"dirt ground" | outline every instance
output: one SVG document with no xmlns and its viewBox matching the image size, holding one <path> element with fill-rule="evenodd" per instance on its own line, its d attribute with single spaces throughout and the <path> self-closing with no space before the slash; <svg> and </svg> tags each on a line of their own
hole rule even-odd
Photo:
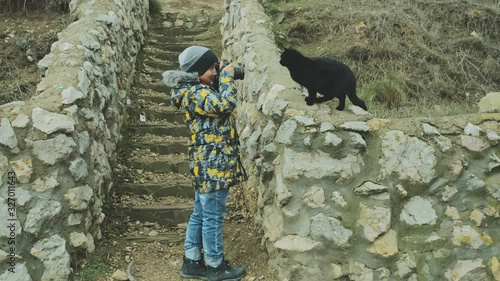
<svg viewBox="0 0 500 281">
<path fill-rule="evenodd" d="M 36 85 L 40 82 L 42 75 L 36 64 L 40 60 L 50 51 L 51 44 L 57 40 L 57 33 L 64 29 L 69 23 L 69 14 L 31 11 L 27 14 L 23 13 L 3 14 L 0 13 L 0 105 L 16 100 L 27 100 L 35 93 Z"/>
<path fill-rule="evenodd" d="M 108 207 L 106 212 L 108 216 L 103 231 L 103 239 L 96 242 L 96 252 L 78 264 L 77 276 L 76 281 L 112 281 L 111 275 L 118 270 L 125 272 L 130 261 L 134 260 L 132 271 L 135 278 L 142 281 L 173 281 L 184 280 L 179 277 L 179 271 L 182 264 L 183 248 L 183 242 L 185 235 L 185 224 L 177 227 L 166 227 L 151 223 L 142 223 L 129 221 L 112 207 Z M 243 205 L 242 194 L 239 189 L 235 188 L 230 191 L 230 198 L 228 202 L 228 213 L 224 225 L 224 244 L 227 257 L 234 266 L 243 266 L 247 271 L 247 276 L 241 281 L 254 281 L 258 280 L 277 281 L 276 277 L 268 269 L 267 264 L 268 258 L 265 250 L 261 244 L 262 235 L 254 226 L 251 218 Z M 134 235 L 140 235 L 154 237 L 165 237 L 164 241 L 150 243 L 136 242 L 126 238 Z M 116 204 L 120 204 L 120 196 L 116 194 Z"/>
</svg>

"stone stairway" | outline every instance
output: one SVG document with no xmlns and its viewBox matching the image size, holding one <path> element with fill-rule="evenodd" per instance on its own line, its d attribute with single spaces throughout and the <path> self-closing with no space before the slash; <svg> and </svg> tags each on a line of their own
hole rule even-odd
<svg viewBox="0 0 500 281">
<path fill-rule="evenodd" d="M 187 222 L 192 211 L 194 194 L 190 183 L 187 156 L 187 138 L 189 134 L 183 120 L 182 114 L 175 108 L 170 105 L 170 89 L 161 82 L 162 74 L 165 70 L 169 70 L 178 68 L 177 58 L 180 52 L 190 45 L 203 45 L 215 49 L 214 43 L 220 43 L 218 31 L 214 28 L 220 18 L 220 14 L 206 14 L 202 12 L 196 16 L 178 13 L 163 13 L 152 17 L 149 30 L 138 58 L 136 80 L 129 96 L 127 128 L 123 131 L 124 136 L 118 168 L 119 174 L 115 191 L 118 198 L 116 208 L 133 223 L 155 225 L 164 229 L 181 227 Z M 157 233 L 153 236 L 146 233 L 127 233 L 126 240 L 156 242 L 167 244 L 180 242 L 181 238 L 166 231 Z M 140 115 L 145 116 L 145 121 L 140 119 Z"/>
<path fill-rule="evenodd" d="M 221 38 L 219 26 L 223 0 L 160 0 L 163 5 L 163 14 L 152 16 L 144 45 L 138 56 L 134 85 L 129 94 L 127 127 L 122 128 L 123 139 L 119 145 L 117 164 L 114 168 L 115 184 L 106 204 L 106 226 L 103 230 L 103 239 L 97 242 L 94 259 L 109 266 L 114 271 L 126 271 L 133 260 L 131 272 L 137 281 L 180 281 L 179 272 L 182 262 L 185 228 L 192 210 L 194 194 L 188 177 L 187 148 L 188 133 L 181 113 L 170 105 L 170 90 L 161 83 L 162 73 L 166 70 L 177 68 L 177 56 L 185 47 L 195 44 L 207 46 L 219 55 Z M 267 255 L 260 245 L 262 237 L 242 208 L 242 189 L 235 188 L 230 191 L 227 214 L 224 225 L 224 242 L 227 255 L 234 264 L 247 268 L 247 277 L 241 281 L 260 280 L 274 281 L 267 269 Z M 140 122 L 140 113 L 146 117 L 146 122 Z M 122 280 L 108 276 L 107 280 Z"/>
</svg>

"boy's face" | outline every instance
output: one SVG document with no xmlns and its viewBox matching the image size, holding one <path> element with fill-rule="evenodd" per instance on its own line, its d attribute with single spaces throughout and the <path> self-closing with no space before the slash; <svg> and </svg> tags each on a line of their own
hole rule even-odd
<svg viewBox="0 0 500 281">
<path fill-rule="evenodd" d="M 217 73 L 216 67 L 216 63 L 214 63 L 204 74 L 200 76 L 200 81 L 201 81 L 207 84 L 211 85 L 216 81 L 214 81 L 216 77 Z"/>
</svg>

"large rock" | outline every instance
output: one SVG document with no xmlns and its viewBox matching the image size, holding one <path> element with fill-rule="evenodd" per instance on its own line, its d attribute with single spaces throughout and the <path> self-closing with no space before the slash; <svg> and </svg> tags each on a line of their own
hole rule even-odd
<svg viewBox="0 0 500 281">
<path fill-rule="evenodd" d="M 363 264 L 351 259 L 349 262 L 348 266 L 349 276 L 350 280 L 357 281 L 374 281 L 374 271 Z"/>
<path fill-rule="evenodd" d="M 20 183 L 26 183 L 30 182 L 31 176 L 33 172 L 32 160 L 28 158 L 29 159 L 22 159 L 10 162 L 11 166 L 14 171 L 16 175 L 17 181 Z"/>
<path fill-rule="evenodd" d="M 381 176 L 385 178 L 394 173 L 398 175 L 400 179 L 421 183 L 428 183 L 435 178 L 436 173 L 435 168 L 437 161 L 434 148 L 416 137 L 409 137 L 400 131 L 390 131 L 385 134 L 382 143 L 382 156 L 379 161 L 382 168 L 381 172 Z"/>
<path fill-rule="evenodd" d="M 361 168 L 365 165 L 362 156 L 357 156 L 350 154 L 341 159 L 337 159 L 331 158 L 328 154 L 321 151 L 316 151 L 312 153 L 296 152 L 291 149 L 285 148 L 282 167 L 283 173 L 285 179 L 297 179 L 303 176 L 308 178 L 317 179 L 328 177 L 341 180 L 349 179 L 361 172 Z"/>
<path fill-rule="evenodd" d="M 15 133 L 11 125 L 11 124 L 7 118 L 2 118 L 0 122 L 0 144 L 4 145 L 11 149 L 13 149 L 17 147 L 18 143 L 18 141 Z"/>
<path fill-rule="evenodd" d="M 479 105 L 478 103 L 480 113 L 493 112 L 500 112 L 500 92 L 493 92 L 488 94 L 480 100 Z"/>
<path fill-rule="evenodd" d="M 71 117 L 61 114 L 54 113 L 44 110 L 40 108 L 33 108 L 32 114 L 33 126 L 43 132 L 49 134 L 60 131 L 67 132 L 73 132 L 75 123 Z"/>
<path fill-rule="evenodd" d="M 7 271 L 0 275 L 0 280 L 17 281 L 32 281 L 31 277 L 24 263 L 22 264 L 16 264 L 14 273 Z"/>
<path fill-rule="evenodd" d="M 283 177 L 282 173 L 278 173 L 277 175 L 276 173 L 276 186 L 275 190 L 276 196 L 276 201 L 277 205 L 282 206 L 286 204 L 289 200 L 292 194 L 289 189 L 283 178 Z M 278 161 L 281 158 L 277 158 Z"/>
<path fill-rule="evenodd" d="M 19 128 L 24 128 L 28 125 L 29 121 L 29 116 L 28 116 L 24 114 L 19 114 L 16 118 L 12 123 L 12 127 Z"/>
<path fill-rule="evenodd" d="M 40 230 L 43 224 L 58 214 L 59 214 L 62 208 L 60 203 L 54 200 L 49 200 L 39 197 L 35 206 L 29 210 L 24 227 L 24 231 L 37 235 Z"/>
<path fill-rule="evenodd" d="M 82 186 L 70 189 L 64 196 L 69 202 L 69 207 L 74 210 L 83 210 L 87 208 L 93 194 L 93 191 L 91 187 L 87 185 L 83 186 Z"/>
<path fill-rule="evenodd" d="M 312 240 L 312 239 L 295 235 L 287 235 L 274 243 L 274 247 L 286 251 L 301 252 L 301 253 L 309 251 L 322 247 L 322 243 Z"/>
<path fill-rule="evenodd" d="M 380 256 L 387 257 L 392 256 L 398 253 L 399 252 L 397 242 L 397 232 L 391 229 L 386 233 L 377 239 L 369 249 L 368 247 L 368 252 L 380 255 Z"/>
<path fill-rule="evenodd" d="M 297 123 L 291 119 L 285 121 L 279 128 L 276 134 L 275 140 L 276 142 L 290 145 L 292 142 L 292 138 L 297 128 Z"/>
<path fill-rule="evenodd" d="M 269 240 L 273 242 L 277 240 L 278 238 L 282 236 L 283 232 L 283 215 L 277 207 L 273 206 L 268 206 L 270 205 L 264 207 L 262 219 L 262 228 L 263 226 L 265 235 Z"/>
<path fill-rule="evenodd" d="M 85 95 L 81 92 L 77 90 L 72 86 L 68 87 L 70 88 L 67 88 L 61 92 L 62 98 L 62 103 L 65 104 L 71 104 L 80 99 L 85 98 Z"/>
<path fill-rule="evenodd" d="M 354 188 L 354 194 L 362 196 L 368 196 L 386 192 L 388 191 L 388 187 L 384 186 L 368 181 L 364 183 L 361 186 Z"/>
<path fill-rule="evenodd" d="M 451 281 L 484 281 L 488 280 L 485 266 L 482 259 L 477 259 L 475 260 L 459 260 L 453 269 L 449 269 L 445 274 L 446 280 Z"/>
<path fill-rule="evenodd" d="M 387 207 L 383 207 L 371 206 L 362 202 L 360 205 L 360 214 L 356 225 L 361 225 L 363 228 L 363 234 L 366 239 L 373 242 L 379 236 L 389 230 L 391 221 L 391 210 Z"/>
<path fill-rule="evenodd" d="M 37 141 L 33 142 L 33 152 L 38 159 L 47 164 L 53 165 L 59 161 L 67 159 L 71 153 L 75 150 L 77 146 L 74 140 L 71 138 L 61 134 L 52 139 L 44 140 Z"/>
<path fill-rule="evenodd" d="M 49 173 L 44 177 L 36 179 L 32 184 L 32 190 L 38 192 L 44 192 L 48 190 L 54 189 L 55 187 L 59 186 L 59 182 L 57 180 L 58 175 L 58 171 L 56 170 L 50 173 Z"/>
<path fill-rule="evenodd" d="M 500 263 L 497 257 L 492 257 L 489 263 L 490 264 L 490 268 L 493 275 L 495 281 L 499 281 L 500 279 Z"/>
<path fill-rule="evenodd" d="M 325 207 L 325 190 L 320 187 L 315 186 L 311 186 L 307 192 L 303 195 L 303 200 L 305 204 L 312 208 L 321 208 Z"/>
<path fill-rule="evenodd" d="M 270 89 L 269 93 L 260 96 L 257 104 L 259 108 L 262 107 L 262 111 L 265 115 L 274 116 L 283 116 L 283 110 L 288 106 L 288 102 L 278 98 L 280 92 L 286 89 L 286 87 L 282 85 L 276 84 Z"/>
<path fill-rule="evenodd" d="M 463 135 L 460 136 L 461 140 L 461 145 L 471 151 L 476 152 L 482 152 L 490 147 L 490 144 L 484 139 L 478 137 Z"/>
<path fill-rule="evenodd" d="M 88 170 L 87 165 L 84 159 L 80 158 L 78 158 L 70 163 L 70 165 L 69 169 L 74 179 L 78 181 L 85 178 L 88 174 Z"/>
<path fill-rule="evenodd" d="M 44 272 L 41 278 L 41 281 L 58 280 L 68 280 L 69 274 L 71 273 L 70 260 L 70 256 L 66 249 L 66 241 L 58 235 L 57 234 L 37 242 L 30 251 L 31 255 L 42 261 L 45 268 Z"/>
<path fill-rule="evenodd" d="M 437 215 L 432 205 L 432 200 L 424 198 L 417 196 L 410 199 L 404 206 L 404 208 L 400 216 L 400 219 L 409 225 L 432 225 L 436 224 L 437 219 Z"/>
<path fill-rule="evenodd" d="M 324 141 L 324 145 L 327 146 L 332 146 L 336 147 L 340 145 L 340 144 L 344 141 L 335 134 L 330 132 L 326 132 Z"/>
<path fill-rule="evenodd" d="M 398 275 L 401 279 L 406 280 L 405 278 L 406 278 L 412 273 L 413 273 L 416 268 L 417 264 L 416 266 L 415 258 L 409 254 L 406 253 L 401 255 L 403 256 L 396 263 L 396 275 Z"/>
<path fill-rule="evenodd" d="M 469 225 L 465 225 L 461 226 L 455 226 L 452 233 L 453 237 L 452 239 L 452 243 L 457 246 L 462 246 L 466 245 L 471 248 L 478 249 L 482 246 L 487 242 L 490 244 L 492 243 L 492 239 L 485 234 L 481 235 L 478 231 Z"/>
<path fill-rule="evenodd" d="M 339 126 L 342 128 L 346 130 L 348 130 L 360 132 L 366 132 L 370 131 L 370 127 L 368 123 L 367 122 L 359 121 L 349 121 Z"/>
<path fill-rule="evenodd" d="M 87 237 L 84 233 L 78 232 L 71 232 L 69 236 L 69 241 L 70 245 L 74 247 L 86 249 L 88 246 L 88 241 Z"/>
<path fill-rule="evenodd" d="M 321 239 L 325 239 L 333 242 L 339 246 L 346 246 L 353 233 L 351 230 L 347 229 L 343 226 L 341 221 L 333 217 L 329 217 L 322 213 L 321 213 L 311 218 L 311 237 L 318 240 Z"/>
</svg>

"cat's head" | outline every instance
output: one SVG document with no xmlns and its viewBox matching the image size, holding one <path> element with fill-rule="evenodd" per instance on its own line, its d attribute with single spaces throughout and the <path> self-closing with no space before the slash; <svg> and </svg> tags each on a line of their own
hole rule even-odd
<svg viewBox="0 0 500 281">
<path fill-rule="evenodd" d="M 280 64 L 284 66 L 288 66 L 295 62 L 297 62 L 302 56 L 296 49 L 292 48 L 285 48 L 283 52 L 281 53 Z"/>
</svg>

